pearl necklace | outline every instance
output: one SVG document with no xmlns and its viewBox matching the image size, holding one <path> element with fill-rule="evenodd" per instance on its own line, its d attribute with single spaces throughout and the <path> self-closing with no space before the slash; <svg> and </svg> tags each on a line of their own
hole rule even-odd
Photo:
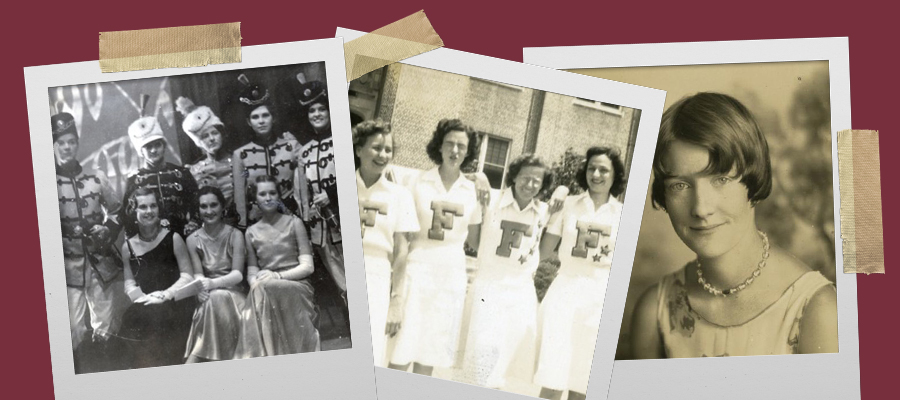
<svg viewBox="0 0 900 400">
<path fill-rule="evenodd" d="M 745 289 L 747 287 L 760 275 L 761 271 L 766 265 L 767 260 L 769 256 L 769 251 L 770 247 L 767 235 L 761 231 L 757 231 L 762 238 L 764 247 L 762 257 L 756 270 L 743 282 L 739 285 L 723 291 L 710 284 L 703 278 L 703 274 L 699 256 L 697 259 L 697 269 L 698 283 L 706 290 L 715 296 L 722 296 L 724 297 Z"/>
</svg>

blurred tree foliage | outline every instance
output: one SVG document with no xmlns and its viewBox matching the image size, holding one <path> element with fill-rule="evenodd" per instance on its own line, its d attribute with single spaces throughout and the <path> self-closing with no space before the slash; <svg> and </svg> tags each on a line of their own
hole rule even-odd
<svg viewBox="0 0 900 400">
<path fill-rule="evenodd" d="M 577 153 L 570 147 L 560 156 L 558 160 L 553 162 L 551 168 L 554 178 L 554 184 L 550 191 L 540 194 L 540 199 L 546 202 L 550 198 L 552 191 L 555 187 L 560 185 L 568 187 L 570 195 L 580 194 L 583 190 L 576 182 L 575 177 L 583 166 L 584 158 L 584 153 Z"/>
<path fill-rule="evenodd" d="M 768 233 L 775 243 L 789 251 L 812 268 L 821 272 L 833 282 L 835 261 L 834 220 L 829 83 L 826 69 L 805 82 L 801 82 L 794 94 L 787 118 L 788 128 L 784 129 L 776 111 L 765 108 L 762 101 L 754 97 L 748 102 L 769 142 L 773 171 L 774 185 L 772 193 L 768 199 L 759 204 L 757 215 L 759 226 Z"/>
<path fill-rule="evenodd" d="M 543 299 L 550 285 L 557 275 L 560 263 L 554 256 L 554 258 L 541 261 L 535 273 L 534 282 L 536 292 L 539 303 Z"/>
</svg>

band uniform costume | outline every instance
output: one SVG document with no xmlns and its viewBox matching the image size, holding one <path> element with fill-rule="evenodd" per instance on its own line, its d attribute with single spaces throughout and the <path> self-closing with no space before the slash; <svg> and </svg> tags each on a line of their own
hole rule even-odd
<svg viewBox="0 0 900 400">
<path fill-rule="evenodd" d="M 73 350 L 77 348 L 88 331 L 83 319 L 89 314 L 93 335 L 107 338 L 119 330 L 122 315 L 131 303 L 125 294 L 120 256 L 113 243 L 120 229 L 115 217 L 121 205 L 106 176 L 98 171 L 85 171 L 75 159 L 65 165 L 56 165 L 56 180 L 59 204 L 66 283 Z M 74 134 L 77 140 L 78 135 L 72 116 L 66 112 L 51 116 L 54 141 L 63 135 Z M 90 232 L 95 225 L 103 225 L 110 231 L 106 238 L 93 237 Z"/>
</svg>

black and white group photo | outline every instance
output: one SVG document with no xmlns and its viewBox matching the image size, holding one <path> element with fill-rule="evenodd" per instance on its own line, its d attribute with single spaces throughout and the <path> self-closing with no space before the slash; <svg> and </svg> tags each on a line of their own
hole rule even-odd
<svg viewBox="0 0 900 400">
<path fill-rule="evenodd" d="M 584 74 L 667 90 L 666 108 L 662 117 L 623 321 L 616 356 L 616 360 L 838 353 L 838 323 L 835 257 L 835 228 L 829 71 L 827 61 L 792 62 L 698 65 L 582 70 Z"/>
<path fill-rule="evenodd" d="M 501 390 L 552 399 L 585 397 L 631 162 L 641 111 L 635 109 L 396 62 L 350 82 L 349 93 L 360 217 L 375 365 Z"/>
<path fill-rule="evenodd" d="M 351 348 L 350 329 L 329 101 L 324 62 L 56 87 L 48 89 L 64 260 L 59 273 L 65 274 L 75 374 Z"/>
</svg>

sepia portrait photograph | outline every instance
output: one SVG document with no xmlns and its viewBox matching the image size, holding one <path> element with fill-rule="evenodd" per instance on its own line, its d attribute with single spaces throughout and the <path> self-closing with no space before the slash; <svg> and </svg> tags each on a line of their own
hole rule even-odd
<svg viewBox="0 0 900 400">
<path fill-rule="evenodd" d="M 751 62 L 752 56 L 745 62 L 660 65 L 645 61 L 651 57 L 636 46 L 631 57 L 645 63 L 634 67 L 570 70 L 582 74 L 667 90 L 667 99 L 658 134 L 640 229 L 615 360 L 631 360 L 839 353 L 838 297 L 847 284 L 837 272 L 838 245 L 833 128 L 832 124 L 833 76 L 828 60 Z M 554 56 L 552 49 L 532 49 L 532 61 Z M 747 42 L 748 55 L 763 47 Z M 590 63 L 568 63 L 569 67 L 588 67 Z M 640 364 L 631 364 L 637 377 Z"/>
<path fill-rule="evenodd" d="M 425 66 L 396 63 L 375 70 L 349 83 L 349 96 L 375 365 L 503 391 L 550 399 L 585 399 L 608 285 L 638 131 L 643 123 L 642 110 L 608 102 L 558 93 Z"/>
<path fill-rule="evenodd" d="M 74 375 L 351 349 L 350 312 L 340 202 L 353 204 L 354 185 L 343 183 L 351 191 L 339 194 L 339 182 L 349 182 L 349 175 L 338 180 L 338 149 L 331 124 L 349 130 L 342 84 L 336 101 L 328 85 L 328 75 L 343 73 L 343 66 L 326 67 L 326 60 L 258 67 L 53 86 L 43 89 L 50 122 L 40 127 L 52 148 L 58 230 L 54 235 L 62 248 L 62 261 L 52 270 L 53 279 L 64 278 L 72 363 Z"/>
</svg>

